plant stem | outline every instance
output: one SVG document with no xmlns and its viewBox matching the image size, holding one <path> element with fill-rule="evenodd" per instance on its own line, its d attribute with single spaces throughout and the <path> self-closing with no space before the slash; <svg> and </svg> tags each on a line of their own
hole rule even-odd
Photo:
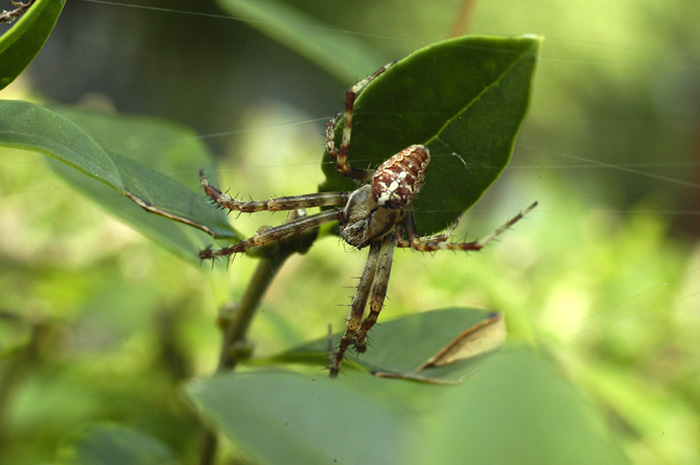
<svg viewBox="0 0 700 465">
<path fill-rule="evenodd" d="M 228 321 L 225 328 L 216 373 L 220 373 L 234 369 L 240 359 L 238 347 L 245 342 L 247 332 L 254 315 L 263 296 L 273 279 L 290 254 L 286 254 L 281 257 L 264 258 L 260 260 L 254 274 L 251 279 L 243 297 L 235 312 Z M 217 444 L 217 433 L 205 427 L 200 452 L 200 465 L 209 465 L 213 463 L 216 454 Z"/>
<path fill-rule="evenodd" d="M 246 342 L 248 330 L 261 300 L 277 273 L 288 258 L 295 253 L 305 253 L 318 235 L 318 230 L 312 230 L 297 236 L 292 237 L 265 248 L 261 258 L 241 300 L 230 317 L 226 319 L 221 349 L 217 366 L 216 373 L 232 371 L 241 360 L 249 356 L 248 350 L 241 350 Z M 200 448 L 200 458 L 199 465 L 213 465 L 216 454 L 218 442 L 217 432 L 210 429 L 205 426 L 202 431 L 202 442 Z M 295 217 L 290 215 L 290 219 Z"/>
</svg>

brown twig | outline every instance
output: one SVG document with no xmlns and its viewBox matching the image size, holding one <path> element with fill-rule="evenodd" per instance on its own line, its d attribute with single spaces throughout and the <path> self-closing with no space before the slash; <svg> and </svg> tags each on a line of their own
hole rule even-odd
<svg viewBox="0 0 700 465">
<path fill-rule="evenodd" d="M 461 36 L 465 34 L 471 20 L 472 14 L 474 9 L 476 5 L 477 0 L 463 0 L 461 7 L 456 20 L 451 31 L 450 32 L 449 37 L 457 37 Z"/>
</svg>

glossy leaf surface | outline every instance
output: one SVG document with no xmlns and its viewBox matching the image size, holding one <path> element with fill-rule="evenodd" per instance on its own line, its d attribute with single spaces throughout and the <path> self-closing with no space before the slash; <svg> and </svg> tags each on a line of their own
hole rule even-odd
<svg viewBox="0 0 700 465">
<path fill-rule="evenodd" d="M 433 234 L 444 229 L 456 219 L 459 214 L 473 205 L 497 178 L 510 160 L 517 134 L 527 111 L 540 41 L 537 37 L 500 38 L 471 36 L 440 42 L 415 52 L 399 62 L 371 83 L 360 95 L 355 104 L 349 162 L 359 168 L 375 168 L 395 153 L 412 144 L 424 144 L 430 149 L 431 161 L 423 188 L 415 202 L 416 220 L 420 235 Z M 320 190 L 353 190 L 354 184 L 336 173 L 334 165 L 326 154 L 323 167 L 328 179 Z M 336 146 L 340 145 L 342 119 L 336 128 Z"/>
</svg>

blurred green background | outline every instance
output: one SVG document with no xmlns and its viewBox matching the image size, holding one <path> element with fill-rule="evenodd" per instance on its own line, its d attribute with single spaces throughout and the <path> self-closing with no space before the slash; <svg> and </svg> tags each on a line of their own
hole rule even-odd
<svg viewBox="0 0 700 465">
<path fill-rule="evenodd" d="M 397 253 L 384 318 L 454 305 L 504 311 L 511 339 L 542 346 L 559 361 L 565 373 L 603 412 L 618 441 L 635 464 L 700 463 L 700 128 L 700 3 L 691 0 L 478 2 L 444 1 L 286 1 L 322 22 L 329 33 L 370 51 L 367 68 L 345 77 L 259 31 L 272 24 L 241 14 L 232 19 L 215 2 L 149 1 L 128 2 L 69 1 L 50 40 L 22 78 L 4 91 L 1 97 L 82 105 L 162 117 L 194 128 L 217 156 L 221 185 L 254 198 L 313 192 L 323 179 L 319 165 L 325 121 L 342 107 L 345 89 L 364 74 L 431 42 L 464 33 L 503 35 L 537 34 L 545 37 L 531 109 L 506 172 L 461 222 L 458 237 L 480 238 L 535 199 L 540 207 L 489 249 L 473 255 Z M 255 264 L 251 259 L 236 260 L 227 272 L 191 266 L 139 235 L 63 184 L 37 154 L 3 149 L 0 159 L 0 426 L 0 463 L 47 463 L 66 434 L 92 420 L 115 420 L 150 432 L 190 459 L 194 454 L 197 428 L 180 393 L 180 382 L 213 371 L 218 351 L 217 308 L 239 297 Z M 326 237 L 305 256 L 292 257 L 267 295 L 250 334 L 260 356 L 324 335 L 328 324 L 342 328 L 353 279 L 360 275 L 365 255 Z M 246 234 L 283 217 L 261 215 L 237 217 L 235 225 Z"/>
</svg>

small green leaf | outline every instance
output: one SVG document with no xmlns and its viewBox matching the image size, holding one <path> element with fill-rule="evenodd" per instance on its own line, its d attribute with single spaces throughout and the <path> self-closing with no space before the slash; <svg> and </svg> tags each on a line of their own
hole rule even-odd
<svg viewBox="0 0 700 465">
<path fill-rule="evenodd" d="M 505 337 L 504 330 L 497 336 L 491 333 L 480 333 L 483 337 L 465 341 L 466 333 L 484 326 L 489 322 L 502 322 L 499 315 L 476 309 L 451 308 L 423 312 L 389 321 L 375 326 L 370 334 L 370 346 L 366 353 L 347 356 L 343 366 L 354 366 L 370 372 L 385 376 L 413 378 L 419 377 L 427 381 L 446 382 L 454 382 L 461 378 L 475 366 L 470 360 L 502 345 Z M 328 363 L 328 338 L 322 338 L 266 360 L 252 361 L 256 364 L 281 363 L 306 363 L 323 367 Z M 446 356 L 445 352 L 455 348 L 460 342 L 470 344 L 472 348 L 481 347 L 470 354 L 460 357 L 455 356 L 453 360 L 435 364 L 435 360 Z M 335 343 L 340 339 L 342 332 L 333 335 Z M 434 365 L 450 365 L 445 368 L 428 368 Z M 463 348 L 465 352 L 471 349 Z"/>
<path fill-rule="evenodd" d="M 351 82 L 359 75 L 372 72 L 377 63 L 384 61 L 378 54 L 358 41 L 347 35 L 339 34 L 334 29 L 312 17 L 284 3 L 271 0 L 217 0 L 221 7 L 237 17 L 243 16 L 254 27 L 311 60 L 318 66 L 345 82 Z"/>
<path fill-rule="evenodd" d="M 415 202 L 416 221 L 420 235 L 434 234 L 444 229 L 456 219 L 460 213 L 472 206 L 498 177 L 510 159 L 516 136 L 528 108 L 531 85 L 540 43 L 540 38 L 527 36 L 516 38 L 466 37 L 441 42 L 417 51 L 399 62 L 371 83 L 358 97 L 355 106 L 349 162 L 359 168 L 375 168 L 395 153 L 412 144 L 426 144 L 432 153 L 424 187 Z M 320 190 L 353 190 L 354 184 L 339 174 L 326 153 L 323 166 L 327 179 Z M 336 127 L 336 146 L 339 146 L 343 120 Z"/>
<path fill-rule="evenodd" d="M 104 149 L 70 120 L 41 106 L 26 101 L 0 101 L 0 146 L 12 147 L 40 152 L 56 159 L 108 185 L 122 194 L 124 189 L 118 169 Z"/>
<path fill-rule="evenodd" d="M 58 450 L 56 462 L 60 465 L 175 465 L 180 463 L 168 447 L 155 439 L 141 432 L 115 425 L 100 424 L 88 427 L 79 433 L 68 439 Z"/>
<path fill-rule="evenodd" d="M 37 0 L 17 22 L 13 27 L 0 37 L 0 91 L 16 79 L 37 55 L 50 35 L 65 4 L 65 0 Z"/>
</svg>

